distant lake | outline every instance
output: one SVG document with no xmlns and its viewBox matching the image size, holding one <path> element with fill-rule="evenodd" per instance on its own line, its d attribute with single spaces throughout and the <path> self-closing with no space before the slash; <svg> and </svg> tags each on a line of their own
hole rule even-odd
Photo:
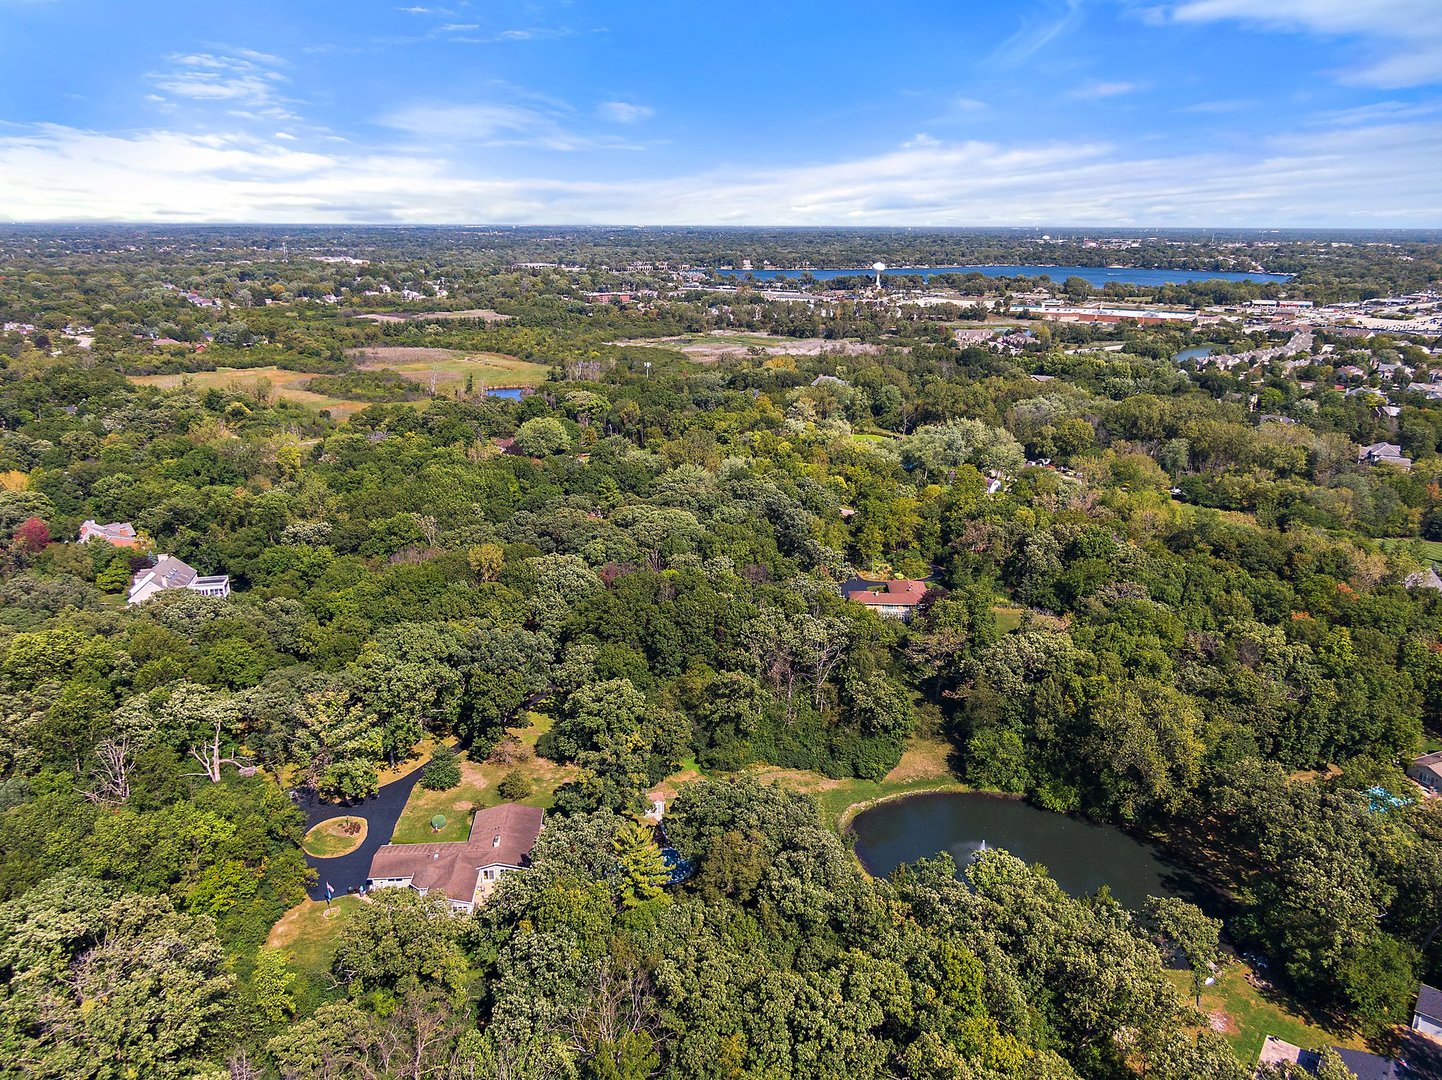
<svg viewBox="0 0 1442 1080">
<path fill-rule="evenodd" d="M 1213 351 L 1211 347 L 1192 347 L 1179 352 L 1172 357 L 1173 361 L 1178 362 L 1184 362 L 1188 360 L 1205 358 L 1211 355 Z"/>
<path fill-rule="evenodd" d="M 913 796 L 883 803 L 858 815 L 853 824 L 856 854 L 869 873 L 884 877 L 901 865 L 949 851 L 962 873 L 980 847 L 1001 848 L 1026 862 L 1042 864 L 1062 889 L 1072 896 L 1089 896 L 1105 885 L 1123 906 L 1139 911 L 1148 895 L 1188 897 L 1197 891 L 1192 876 L 1164 861 L 1156 850 L 1117 829 L 1071 816 L 1042 810 L 1019 799 L 976 793 L 946 793 Z"/>
<path fill-rule="evenodd" d="M 917 276 L 927 279 L 934 275 L 979 273 L 987 277 L 1048 277 L 1059 283 L 1072 276 L 1079 277 L 1098 287 L 1114 282 L 1150 286 L 1213 280 L 1285 283 L 1292 275 L 1211 271 L 1196 271 L 1147 268 L 1085 267 L 1029 265 L 977 265 L 924 268 L 890 268 L 883 272 L 884 277 Z M 760 281 L 797 279 L 809 273 L 817 281 L 857 275 L 874 276 L 875 271 L 865 268 L 819 270 L 717 270 L 718 274 L 726 277 L 750 278 Z"/>
<path fill-rule="evenodd" d="M 485 392 L 486 396 L 495 397 L 518 401 L 522 399 L 523 395 L 523 389 L 518 387 L 496 387 L 492 388 L 487 388 Z"/>
</svg>

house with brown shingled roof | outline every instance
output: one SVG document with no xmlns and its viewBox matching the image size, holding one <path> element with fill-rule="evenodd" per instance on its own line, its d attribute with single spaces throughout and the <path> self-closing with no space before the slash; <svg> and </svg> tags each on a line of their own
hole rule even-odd
<svg viewBox="0 0 1442 1080">
<path fill-rule="evenodd" d="M 542 829 L 543 811 L 538 808 L 508 803 L 476 812 L 467 841 L 411 844 L 388 844 L 378 849 L 372 859 L 367 888 L 410 887 L 422 895 L 444 895 L 454 910 L 469 913 L 482 903 L 504 874 L 528 867 L 530 853 Z"/>
</svg>

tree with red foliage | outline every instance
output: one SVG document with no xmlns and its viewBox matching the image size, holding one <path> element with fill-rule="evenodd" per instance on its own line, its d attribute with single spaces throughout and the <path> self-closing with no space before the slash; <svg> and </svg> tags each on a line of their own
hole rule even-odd
<svg viewBox="0 0 1442 1080">
<path fill-rule="evenodd" d="M 51 536 L 47 524 L 41 519 L 37 517 L 30 517 L 23 522 L 15 529 L 13 542 L 19 549 L 32 553 L 37 553 L 44 549 L 51 542 Z"/>
</svg>

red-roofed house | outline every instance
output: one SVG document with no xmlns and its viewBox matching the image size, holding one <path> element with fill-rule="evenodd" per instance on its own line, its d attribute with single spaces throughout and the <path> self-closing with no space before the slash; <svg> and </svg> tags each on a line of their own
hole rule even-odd
<svg viewBox="0 0 1442 1080">
<path fill-rule="evenodd" d="M 529 866 L 529 855 L 541 831 L 543 812 L 538 808 L 509 803 L 476 812 L 468 840 L 461 842 L 388 844 L 378 849 L 372 859 L 368 884 L 369 888 L 411 887 L 423 896 L 433 892 L 444 896 L 455 910 L 470 913 L 487 897 L 503 874 Z"/>
<path fill-rule="evenodd" d="M 878 583 L 856 579 L 842 587 L 843 594 L 847 599 L 870 606 L 881 616 L 908 620 L 920 603 L 928 588 L 926 581 L 901 579 Z"/>
</svg>

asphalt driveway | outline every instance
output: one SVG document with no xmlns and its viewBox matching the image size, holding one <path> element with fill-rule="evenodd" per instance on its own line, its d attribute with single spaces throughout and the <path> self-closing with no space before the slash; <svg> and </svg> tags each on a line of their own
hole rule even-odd
<svg viewBox="0 0 1442 1080">
<path fill-rule="evenodd" d="M 302 789 L 295 802 L 306 815 L 308 829 L 323 821 L 342 816 L 352 816 L 365 819 L 368 832 L 361 846 L 348 854 L 332 858 L 317 858 L 305 853 L 306 863 L 317 871 L 318 881 L 308 892 L 311 899 L 324 900 L 326 883 L 333 885 L 336 896 L 357 890 L 365 884 L 373 855 L 377 849 L 389 842 L 408 799 L 421 774 L 419 767 L 408 775 L 381 788 L 375 796 L 351 805 L 322 803 L 312 789 Z"/>
</svg>

